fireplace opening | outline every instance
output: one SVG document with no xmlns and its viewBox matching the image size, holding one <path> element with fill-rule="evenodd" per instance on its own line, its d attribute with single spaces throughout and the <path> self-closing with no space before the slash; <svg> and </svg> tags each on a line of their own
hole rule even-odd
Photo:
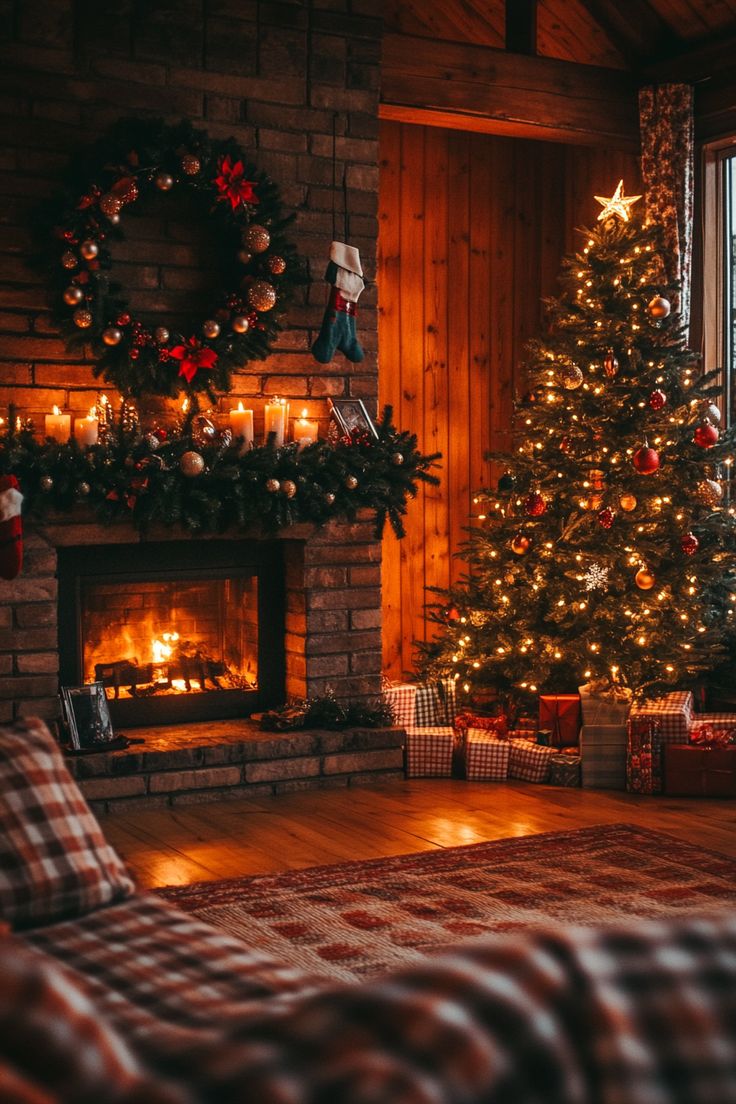
<svg viewBox="0 0 736 1104">
<path fill-rule="evenodd" d="M 284 596 L 282 549 L 279 542 L 204 541 L 59 548 L 59 611 L 61 679 L 64 685 L 103 682 L 115 725 L 161 724 L 240 717 L 282 702 L 284 683 Z"/>
</svg>

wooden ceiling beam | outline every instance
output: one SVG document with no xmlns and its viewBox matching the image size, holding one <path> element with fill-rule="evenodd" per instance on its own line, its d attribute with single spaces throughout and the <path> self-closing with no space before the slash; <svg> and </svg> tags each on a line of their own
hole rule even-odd
<svg viewBox="0 0 736 1104">
<path fill-rule="evenodd" d="M 626 0 L 626 4 L 615 0 L 582 0 L 584 6 L 609 39 L 611 43 L 621 53 L 632 69 L 638 69 L 648 58 L 665 50 L 682 48 L 683 42 L 647 0 Z"/>
<path fill-rule="evenodd" d="M 509 52 L 532 56 L 537 53 L 537 0 L 506 0 L 505 7 L 505 49 Z"/>
<path fill-rule="evenodd" d="M 660 52 L 642 67 L 641 74 L 648 82 L 661 82 L 674 80 L 694 83 L 724 76 L 732 73 L 736 54 L 736 35 L 722 35 L 710 36 L 688 45 L 680 42 L 679 49 Z"/>
<path fill-rule="evenodd" d="M 545 57 L 531 57 L 471 44 L 442 42 L 391 33 L 384 35 L 380 116 L 387 119 L 474 131 L 522 136 L 593 146 L 605 146 L 637 152 L 639 148 L 637 88 L 630 74 L 617 70 L 598 68 Z"/>
</svg>

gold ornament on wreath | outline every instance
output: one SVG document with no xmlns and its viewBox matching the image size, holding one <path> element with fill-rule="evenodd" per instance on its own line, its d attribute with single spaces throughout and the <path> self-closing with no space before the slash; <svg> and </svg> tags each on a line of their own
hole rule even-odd
<svg viewBox="0 0 736 1104">
<path fill-rule="evenodd" d="M 121 119 L 87 152 L 73 160 L 53 217 L 53 235 L 49 241 L 49 269 L 56 288 L 58 317 L 70 349 L 78 354 L 82 338 L 96 359 L 92 371 L 127 397 L 205 393 L 213 403 L 222 392 L 229 391 L 231 372 L 270 354 L 294 288 L 304 281 L 304 265 L 285 233 L 292 216 L 284 208 L 275 182 L 251 163 L 249 157 L 233 140 L 216 140 L 185 122 L 172 126 L 155 119 Z M 153 197 L 162 208 L 183 190 L 195 196 L 203 220 L 211 222 L 222 258 L 223 284 L 203 306 L 200 316 L 179 324 L 153 324 L 135 317 L 125 300 L 109 243 L 123 237 L 128 209 L 140 199 Z"/>
</svg>

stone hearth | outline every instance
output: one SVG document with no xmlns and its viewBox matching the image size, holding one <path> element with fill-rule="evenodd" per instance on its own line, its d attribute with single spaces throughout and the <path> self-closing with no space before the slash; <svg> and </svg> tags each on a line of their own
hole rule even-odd
<svg viewBox="0 0 736 1104">
<path fill-rule="evenodd" d="M 353 729 L 342 731 L 311 730 L 282 733 L 265 732 L 253 721 L 226 721 L 192 725 L 161 726 L 154 729 L 127 729 L 126 737 L 145 741 L 126 749 L 69 756 L 68 763 L 89 803 L 97 813 L 183 805 L 218 800 L 285 793 L 309 789 L 347 787 L 403 777 L 403 747 L 405 736 L 403 729 Z"/>
</svg>

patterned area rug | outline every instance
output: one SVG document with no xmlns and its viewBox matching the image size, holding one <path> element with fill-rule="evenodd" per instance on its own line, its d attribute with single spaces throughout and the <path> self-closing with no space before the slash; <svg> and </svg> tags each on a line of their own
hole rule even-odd
<svg viewBox="0 0 736 1104">
<path fill-rule="evenodd" d="M 633 918 L 660 918 L 711 911 L 736 904 L 736 861 L 656 832 L 620 824 L 496 841 L 376 860 L 168 888 L 159 892 L 177 906 L 236 936 L 255 949 L 313 972 L 351 981 L 402 967 L 463 941 L 490 933 L 542 924 L 595 924 Z"/>
</svg>

